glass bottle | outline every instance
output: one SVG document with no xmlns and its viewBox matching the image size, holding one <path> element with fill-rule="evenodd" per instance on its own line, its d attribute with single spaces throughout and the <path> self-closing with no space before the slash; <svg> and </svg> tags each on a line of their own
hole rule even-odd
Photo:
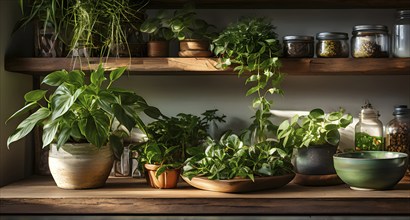
<svg viewBox="0 0 410 220">
<path fill-rule="evenodd" d="M 399 105 L 395 106 L 393 114 L 394 118 L 386 125 L 386 151 L 401 152 L 409 154 L 410 142 L 410 109 L 408 109 L 406 105 Z"/>
<path fill-rule="evenodd" d="M 399 57 L 401 58 L 410 57 L 410 10 L 399 10 L 396 15 L 396 19 L 395 23 L 393 27 L 393 32 L 392 39 L 393 37 L 392 44 L 393 42 L 392 51 L 394 57 Z"/>
<path fill-rule="evenodd" d="M 318 41 L 316 45 L 316 53 L 317 57 L 322 58 L 345 58 L 349 56 L 349 52 L 348 35 L 347 33 L 333 32 L 321 32 L 316 35 L 316 38 Z"/>
<path fill-rule="evenodd" d="M 353 29 L 351 41 L 351 49 L 352 57 L 357 58 L 372 58 L 389 57 L 390 48 L 390 44 L 388 30 L 387 26 L 381 25 L 355 25 Z"/>
<path fill-rule="evenodd" d="M 384 144 L 383 130 L 383 126 L 382 122 L 378 119 L 379 115 L 378 111 L 372 107 L 372 105 L 368 102 L 366 102 L 364 107 L 363 105 L 359 117 L 359 121 L 355 127 L 355 151 L 376 151 L 383 150 Z"/>
</svg>

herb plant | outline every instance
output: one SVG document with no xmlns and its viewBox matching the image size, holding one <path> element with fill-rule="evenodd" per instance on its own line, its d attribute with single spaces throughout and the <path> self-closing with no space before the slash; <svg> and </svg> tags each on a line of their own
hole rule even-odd
<svg viewBox="0 0 410 220">
<path fill-rule="evenodd" d="M 340 128 L 345 128 L 352 123 L 353 117 L 349 114 L 345 114 L 343 109 L 326 114 L 322 109 L 314 109 L 306 116 L 300 116 L 296 115 L 289 120 L 283 121 L 279 126 L 277 132 L 277 137 L 282 145 L 286 147 L 291 147 L 293 146 L 297 148 L 308 147 L 312 145 L 318 145 L 329 144 L 335 146 L 337 146 L 340 140 L 340 134 L 338 130 Z"/>
<path fill-rule="evenodd" d="M 216 116 L 216 110 L 207 110 L 201 117 L 190 114 L 181 113 L 174 117 L 167 117 L 165 116 L 147 125 L 146 130 L 148 141 L 139 145 L 132 146 L 132 150 L 136 150 L 139 154 L 138 158 L 140 166 L 146 163 L 160 165 L 160 166 L 156 173 L 156 177 L 160 175 L 167 169 L 173 169 L 180 168 L 187 157 L 186 153 L 188 148 L 195 148 L 201 145 L 204 140 L 209 136 L 207 132 L 210 123 L 215 121 L 220 122 L 224 122 L 225 116 Z"/>
<path fill-rule="evenodd" d="M 37 125 L 42 126 L 43 130 L 42 142 L 44 147 L 48 146 L 52 142 L 56 143 L 58 149 L 67 142 L 88 142 L 99 148 L 104 145 L 109 144 L 113 149 L 116 156 L 119 157 L 123 151 L 122 138 L 128 133 L 122 128 L 123 126 L 129 131 L 136 126 L 145 131 L 145 127 L 139 115 L 142 111 L 154 118 L 158 118 L 161 114 L 157 108 L 148 105 L 144 99 L 133 92 L 123 89 L 111 87 L 114 82 L 121 77 L 126 69 L 125 67 L 119 68 L 110 72 L 108 85 L 105 84 L 106 78 L 101 64 L 98 69 L 92 72 L 90 76 L 90 82 L 86 84 L 85 73 L 78 70 L 74 70 L 70 72 L 64 70 L 52 72 L 45 77 L 42 83 L 55 88 L 55 91 L 51 95 L 47 96 L 48 91 L 44 90 L 34 90 L 25 94 L 26 105 L 11 116 L 8 120 L 15 118 L 24 114 L 31 110 L 37 109 L 36 111 L 23 120 L 9 137 L 7 141 L 7 146 L 16 141 L 24 137 Z M 112 123 L 118 120 L 117 127 Z"/>
<path fill-rule="evenodd" d="M 238 72 L 238 77 L 245 73 L 251 74 L 246 80 L 245 84 L 253 86 L 246 92 L 246 96 L 256 95 L 252 102 L 252 107 L 256 110 L 253 122 L 249 129 L 257 143 L 266 140 L 266 132 L 275 130 L 275 127 L 269 119 L 271 117 L 270 108 L 273 102 L 268 99 L 268 95 L 275 94 L 281 94 L 283 93 L 279 86 L 283 76 L 279 70 L 281 64 L 278 58 L 281 52 L 281 48 L 280 44 L 276 38 L 275 27 L 268 21 L 263 18 L 242 18 L 236 23 L 229 25 L 213 42 L 213 52 L 221 57 L 221 67 L 225 68 L 232 65 L 237 65 L 233 70 Z"/>
<path fill-rule="evenodd" d="M 247 145 L 235 134 L 225 133 L 218 142 L 208 138 L 205 145 L 205 149 L 196 148 L 190 149 L 193 156 L 187 159 L 186 164 L 183 169 L 183 175 L 191 179 L 198 176 L 206 177 L 213 180 L 221 180 L 237 178 L 248 178 L 255 182 L 255 177 L 283 175 L 292 172 L 292 166 L 290 162 L 290 149 L 283 148 L 275 142 L 267 141 L 262 142 L 252 145 Z"/>
<path fill-rule="evenodd" d="M 149 39 L 153 41 L 156 40 L 170 40 L 174 37 L 174 33 L 171 31 L 170 24 L 171 16 L 169 12 L 165 10 L 160 10 L 155 17 L 149 18 L 147 19 L 141 24 L 140 31 L 144 33 L 148 33 L 149 35 Z"/>
</svg>

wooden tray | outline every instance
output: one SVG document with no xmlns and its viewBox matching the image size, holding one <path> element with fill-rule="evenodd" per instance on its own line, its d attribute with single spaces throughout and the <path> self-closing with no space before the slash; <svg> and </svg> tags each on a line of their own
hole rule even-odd
<svg viewBox="0 0 410 220">
<path fill-rule="evenodd" d="M 320 175 L 307 175 L 296 173 L 296 175 L 294 179 L 293 178 L 293 183 L 300 185 L 309 186 L 326 186 L 339 185 L 345 183 L 336 175 L 338 174 Z"/>
<path fill-rule="evenodd" d="M 195 177 L 190 180 L 186 177 L 182 176 L 182 177 L 187 183 L 196 188 L 204 190 L 220 192 L 229 193 L 238 193 L 254 191 L 279 188 L 287 184 L 294 178 L 295 174 L 288 174 L 283 176 L 261 177 L 256 177 L 254 182 L 249 179 L 242 179 L 220 180 L 210 180 L 205 177 Z"/>
</svg>

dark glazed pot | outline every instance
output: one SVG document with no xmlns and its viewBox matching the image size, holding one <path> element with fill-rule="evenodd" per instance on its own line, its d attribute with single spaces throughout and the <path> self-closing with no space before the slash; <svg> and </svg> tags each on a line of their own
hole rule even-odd
<svg viewBox="0 0 410 220">
<path fill-rule="evenodd" d="M 292 161 L 296 171 L 296 173 L 307 175 L 322 175 L 335 174 L 336 172 L 334 168 L 333 159 L 333 155 L 337 152 L 337 147 L 329 144 L 325 145 L 321 145 L 311 146 L 304 148 L 297 149 L 294 155 L 293 161 Z"/>
</svg>

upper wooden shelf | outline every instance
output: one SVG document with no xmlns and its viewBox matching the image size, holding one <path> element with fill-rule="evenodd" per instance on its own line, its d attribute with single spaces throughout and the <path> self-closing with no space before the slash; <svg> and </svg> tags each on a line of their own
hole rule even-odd
<svg viewBox="0 0 410 220">
<path fill-rule="evenodd" d="M 365 58 L 361 59 L 347 58 L 317 58 L 287 59 L 283 58 L 281 71 L 290 75 L 410 75 L 410 58 Z M 110 69 L 122 66 L 128 66 L 130 75 L 237 75 L 230 69 L 223 70 L 216 68 L 218 58 L 187 58 L 171 57 L 169 58 L 110 58 L 107 60 L 103 60 L 105 68 Z M 16 72 L 34 75 L 45 75 L 53 71 L 64 69 L 69 70 L 75 68 L 80 69 L 79 61 L 68 58 L 6 58 L 5 67 L 6 71 Z M 87 61 L 84 57 L 81 68 L 86 71 L 97 67 L 100 62 L 100 58 L 92 58 Z"/>
<path fill-rule="evenodd" d="M 358 8 L 365 9 L 384 9 L 388 8 L 393 9 L 410 8 L 410 1 L 406 0 L 308 0 L 310 1 L 302 0 L 251 0 L 253 1 L 245 0 L 171 0 L 151 0 L 147 7 L 152 8 L 181 8 L 186 2 L 194 2 L 196 7 L 196 8 L 215 9 L 213 8 L 232 9 L 258 9 L 256 8 L 265 9 L 339 9 L 354 9 Z"/>
<path fill-rule="evenodd" d="M 179 183 L 177 189 L 164 190 L 152 189 L 146 183 L 145 179 L 119 178 L 110 178 L 104 188 L 85 190 L 65 190 L 57 188 L 52 178 L 43 176 L 28 179 L 0 188 L 0 214 L 7 214 L 112 214 L 153 215 L 273 215 L 406 215 L 410 215 L 410 186 L 409 177 L 405 177 L 394 189 L 383 191 L 358 191 L 352 190 L 346 185 L 342 185 L 322 187 L 305 187 L 291 183 L 279 189 L 242 194 L 232 194 L 204 191 L 192 188 L 185 183 Z"/>
</svg>

